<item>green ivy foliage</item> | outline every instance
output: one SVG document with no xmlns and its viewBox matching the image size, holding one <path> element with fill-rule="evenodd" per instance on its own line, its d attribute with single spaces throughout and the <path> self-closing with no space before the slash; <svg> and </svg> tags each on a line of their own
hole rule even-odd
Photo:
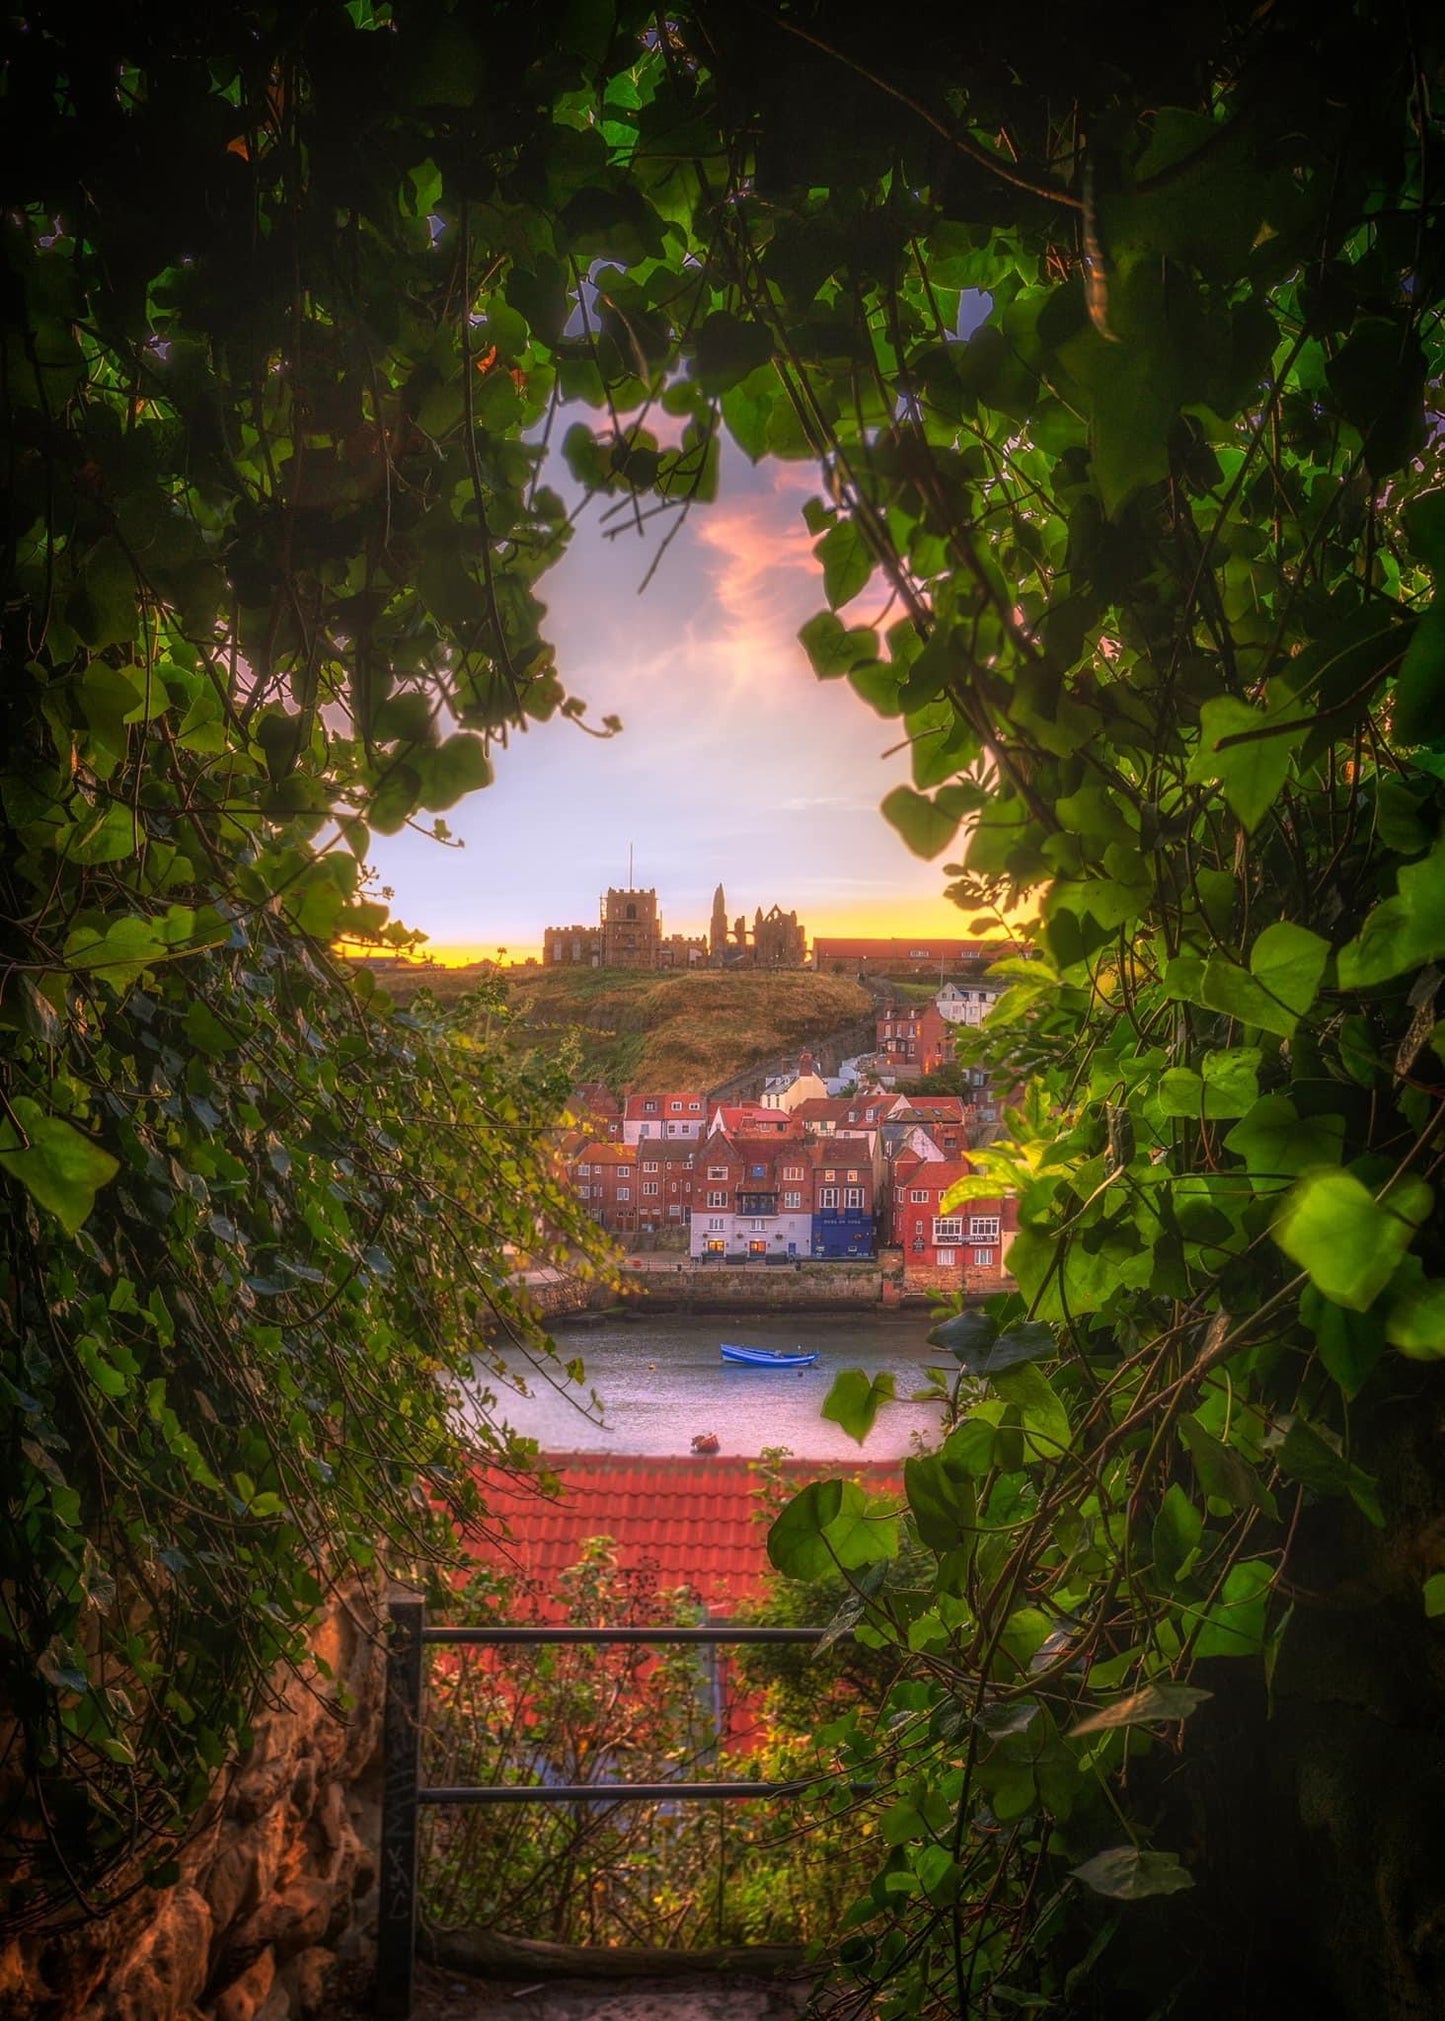
<svg viewBox="0 0 1445 2021">
<path fill-rule="evenodd" d="M 956 1195 L 1018 1193 L 1017 1296 L 940 1329 L 962 1372 L 938 1383 L 954 1418 L 941 1449 L 909 1462 L 906 1510 L 875 1506 L 844 1482 L 812 1483 L 777 1520 L 773 1561 L 798 1579 L 841 1568 L 867 1604 L 860 1629 L 907 1659 L 878 1726 L 843 1722 L 834 1735 L 853 1788 L 886 1788 L 888 1855 L 842 1954 L 884 2014 L 1107 2010 L 1118 1905 L 1222 1884 L 1203 1848 L 1170 1839 L 1169 1762 L 1188 1771 L 1205 1667 L 1227 1658 L 1270 1682 L 1313 1645 L 1291 1608 L 1320 1539 L 1374 1598 L 1414 1621 L 1422 1677 L 1440 1562 L 1397 1443 L 1438 1409 L 1445 1292 L 1438 1195 L 1445 1068 L 1437 1001 L 1445 939 L 1445 666 L 1437 593 L 1445 567 L 1437 29 L 1369 7 L 1179 10 L 1148 25 L 1115 10 L 911 11 L 896 36 L 843 8 L 681 9 L 663 44 L 684 170 L 660 185 L 643 139 L 630 156 L 639 190 L 691 191 L 692 266 L 632 255 L 614 293 L 656 353 L 661 320 L 686 367 L 657 366 L 663 406 L 728 431 L 746 455 L 815 461 L 822 481 L 806 510 L 827 605 L 800 634 L 818 679 L 848 684 L 911 748 L 912 778 L 883 808 L 912 850 L 941 858 L 967 912 L 1026 929 L 1036 958 L 1014 963 L 977 1055 L 1021 1091 L 1010 1135 Z M 885 1397 L 851 1371 L 829 1405 L 862 1436 Z M 573 469 L 647 474 L 574 429 Z M 911 1537 L 929 1553 L 927 1578 L 885 1574 Z"/>
<path fill-rule="evenodd" d="M 536 425 L 556 396 L 567 288 L 607 150 L 577 111 L 596 38 L 515 8 L 482 40 L 441 5 L 276 10 L 141 5 L 92 21 L 60 7 L 7 17 L 0 56 L 0 457 L 7 475 L 0 558 L 0 1190 L 0 1391 L 5 1403 L 0 1575 L 0 1831 L 7 1917 L 89 1914 L 167 1870 L 167 1850 L 242 1745 L 259 1684 L 278 1659 L 299 1660 L 314 1611 L 348 1570 L 406 1567 L 445 1548 L 433 1511 L 476 1516 L 470 1454 L 532 1462 L 490 1393 L 459 1417 L 453 1387 L 498 1328 L 545 1354 L 546 1334 L 510 1280 L 518 1257 L 565 1254 L 601 1268 L 597 1236 L 561 1184 L 547 1141 L 566 1082 L 507 1049 L 499 1002 L 400 1012 L 331 962 L 334 937 L 404 943 L 366 887 L 367 837 L 441 812 L 489 778 L 494 744 L 555 713 L 581 714 L 556 681 L 532 584 L 567 537 L 562 503 L 537 481 Z"/>
</svg>

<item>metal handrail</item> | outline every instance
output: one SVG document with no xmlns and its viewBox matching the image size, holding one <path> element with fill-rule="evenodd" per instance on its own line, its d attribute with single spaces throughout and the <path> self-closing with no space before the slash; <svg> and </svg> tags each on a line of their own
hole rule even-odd
<svg viewBox="0 0 1445 2021">
<path fill-rule="evenodd" d="M 429 1646 L 660 1644 L 819 1644 L 831 1631 L 817 1627 L 789 1628 L 757 1625 L 572 1627 L 428 1627 L 422 1599 L 403 1599 L 390 1602 L 391 1639 L 388 1647 L 383 1733 L 384 1765 L 375 2006 L 382 2021 L 410 2021 L 415 1966 L 418 1818 L 421 1805 L 540 1804 L 726 1800 L 796 1795 L 809 1786 L 805 1781 L 554 1785 L 502 1784 L 457 1787 L 425 1786 L 419 1781 L 424 1649 Z"/>
</svg>

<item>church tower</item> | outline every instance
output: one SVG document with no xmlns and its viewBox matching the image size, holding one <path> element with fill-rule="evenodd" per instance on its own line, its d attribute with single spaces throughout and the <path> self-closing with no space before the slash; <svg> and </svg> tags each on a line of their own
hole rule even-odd
<svg viewBox="0 0 1445 2021">
<path fill-rule="evenodd" d="M 720 882 L 715 891 L 712 909 L 709 938 L 710 958 L 714 964 L 721 964 L 728 941 L 728 920 L 723 886 Z"/>
</svg>

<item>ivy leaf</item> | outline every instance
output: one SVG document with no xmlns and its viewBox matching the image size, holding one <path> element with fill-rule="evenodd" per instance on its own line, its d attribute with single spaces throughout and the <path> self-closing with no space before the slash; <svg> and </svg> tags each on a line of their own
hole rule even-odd
<svg viewBox="0 0 1445 2021">
<path fill-rule="evenodd" d="M 1376 1528 L 1384 1525 L 1375 1478 L 1350 1462 L 1324 1438 L 1318 1429 L 1299 1416 L 1293 1416 L 1274 1456 L 1281 1472 L 1325 1494 L 1348 1494 Z"/>
<path fill-rule="evenodd" d="M 37 1203 L 57 1218 L 68 1235 L 75 1235 L 92 1212 L 96 1193 L 114 1178 L 120 1162 L 63 1119 L 46 1113 L 33 1099 L 18 1094 L 10 1100 L 11 1115 L 0 1117 L 0 1167 L 27 1188 Z"/>
<path fill-rule="evenodd" d="M 1193 1646 L 1197 1657 L 1258 1655 L 1264 1645 L 1268 1601 L 1274 1578 L 1274 1568 L 1264 1560 L 1244 1560 L 1233 1565 L 1226 1576 L 1220 1596 L 1204 1613 L 1202 1626 Z"/>
<path fill-rule="evenodd" d="M 1389 1343 L 1411 1358 L 1434 1360 L 1445 1356 L 1445 1279 L 1424 1279 L 1414 1284 L 1392 1300 L 1386 1317 L 1385 1334 Z"/>
<path fill-rule="evenodd" d="M 1253 1469 L 1238 1452 L 1218 1439 L 1191 1415 L 1179 1419 L 1179 1434 L 1194 1463 L 1200 1486 L 1207 1498 L 1235 1509 L 1258 1508 L 1269 1514 L 1274 1514 L 1273 1499 Z"/>
<path fill-rule="evenodd" d="M 1437 590 L 1436 599 L 1415 625 L 1396 679 L 1391 723 L 1396 736 L 1404 745 L 1431 742 L 1445 726 L 1445 602 Z M 1445 573 L 1437 570 L 1437 585 Z"/>
<path fill-rule="evenodd" d="M 1396 895 L 1381 902 L 1369 913 L 1357 938 L 1339 951 L 1338 964 L 1339 985 L 1345 989 L 1368 988 L 1445 954 L 1445 844 L 1443 840 L 1423 860 L 1402 866 L 1398 874 Z"/>
<path fill-rule="evenodd" d="M 1304 730 L 1288 734 L 1263 734 L 1270 726 L 1267 714 L 1232 696 L 1217 696 L 1203 704 L 1200 711 L 1200 741 L 1186 774 L 1191 784 L 1219 780 L 1227 802 L 1246 830 L 1252 832 L 1276 799 L 1289 770 L 1291 755 L 1304 738 Z"/>
<path fill-rule="evenodd" d="M 958 818 L 926 795 L 901 785 L 891 791 L 881 803 L 881 811 L 914 854 L 926 858 L 936 857 L 951 843 L 958 828 Z"/>
<path fill-rule="evenodd" d="M 1069 1447 L 1072 1435 L 1068 1414 L 1056 1391 L 1041 1370 L 1021 1358 L 1011 1367 L 993 1370 L 989 1378 L 995 1390 L 1007 1402 L 1019 1410 L 1025 1434 L 1025 1443 L 1034 1457 L 1047 1461 L 1057 1461 Z M 1000 1340 L 999 1349 L 1008 1340 L 1005 1334 Z"/>
<path fill-rule="evenodd" d="M 785 1576 L 805 1581 L 826 1576 L 834 1570 L 833 1559 L 824 1540 L 824 1530 L 837 1517 L 842 1504 L 843 1482 L 836 1480 L 810 1482 L 785 1506 L 771 1526 L 768 1535 L 768 1553 L 773 1566 Z"/>
<path fill-rule="evenodd" d="M 1119 1900 L 1134 1900 L 1180 1892 L 1193 1886 L 1192 1878 L 1172 1853 L 1143 1851 L 1132 1845 L 1109 1849 L 1070 1871 L 1096 1893 Z"/>
<path fill-rule="evenodd" d="M 878 641 L 876 632 L 863 627 L 848 629 L 832 611 L 819 613 L 802 626 L 798 635 L 816 675 L 821 679 L 836 678 L 848 674 L 877 659 Z"/>
<path fill-rule="evenodd" d="M 1406 1174 L 1383 1200 L 1377 1200 L 1356 1176 L 1344 1170 L 1319 1170 L 1306 1173 L 1287 1197 L 1271 1226 L 1273 1238 L 1286 1255 L 1305 1269 L 1314 1285 L 1328 1298 L 1355 1311 L 1364 1312 L 1387 1285 L 1434 1201 L 1431 1188 L 1413 1174 Z"/>
<path fill-rule="evenodd" d="M 835 610 L 855 597 L 865 586 L 874 570 L 874 559 L 855 521 L 849 518 L 838 521 L 816 544 L 813 551 L 823 564 L 825 594 L 830 607 Z"/>
<path fill-rule="evenodd" d="M 1017 1321 L 1000 1332 L 994 1319 L 981 1312 L 964 1312 L 937 1325 L 927 1336 L 928 1344 L 943 1347 L 953 1354 L 970 1376 L 990 1377 L 1021 1364 L 1050 1357 L 1058 1351 L 1051 1327 L 1038 1321 Z"/>
<path fill-rule="evenodd" d="M 1243 1159 L 1258 1192 L 1277 1191 L 1311 1167 L 1337 1164 L 1342 1156 L 1345 1128 L 1343 1116 L 1336 1114 L 1300 1116 L 1293 1102 L 1279 1093 L 1261 1096 L 1223 1140 L 1227 1149 Z"/>
<path fill-rule="evenodd" d="M 482 737 L 462 731 L 448 738 L 434 750 L 422 750 L 413 754 L 413 762 L 420 776 L 420 803 L 431 812 L 447 811 L 467 794 L 490 784 L 494 773 Z"/>
<path fill-rule="evenodd" d="M 905 1492 L 921 1541 L 938 1554 L 967 1548 L 974 1539 L 976 1524 L 976 1494 L 969 1478 L 956 1479 L 942 1454 L 933 1453 L 908 1457 L 904 1464 Z"/>
<path fill-rule="evenodd" d="M 770 361 L 773 347 L 771 333 L 765 324 L 741 319 L 725 311 L 718 311 L 709 316 L 698 329 L 695 342 L 697 377 L 703 391 L 709 394 L 725 394 Z"/>
<path fill-rule="evenodd" d="M 1250 953 L 1250 972 L 1258 984 L 1276 1001 L 1289 1021 L 1286 1036 L 1292 1033 L 1296 1021 L 1307 1013 L 1314 1004 L 1330 954 L 1329 944 L 1322 937 L 1295 923 L 1284 921 L 1269 925 L 1257 939 Z"/>
<path fill-rule="evenodd" d="M 833 1383 L 820 1415 L 837 1424 L 861 1446 L 875 1422 L 881 1404 L 895 1399 L 895 1379 L 892 1371 L 884 1371 L 870 1379 L 862 1369 L 849 1369 L 840 1373 Z"/>
<path fill-rule="evenodd" d="M 1183 1720 L 1213 1695 L 1210 1691 L 1169 1681 L 1150 1682 L 1133 1694 L 1079 1720 L 1069 1731 L 1069 1738 L 1078 1738 L 1093 1733 L 1167 1720 Z"/>
</svg>

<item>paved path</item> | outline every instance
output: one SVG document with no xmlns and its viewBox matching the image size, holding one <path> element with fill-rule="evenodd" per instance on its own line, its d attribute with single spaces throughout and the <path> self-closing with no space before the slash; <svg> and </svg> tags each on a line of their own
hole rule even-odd
<svg viewBox="0 0 1445 2021">
<path fill-rule="evenodd" d="M 483 1984 L 428 1967 L 420 1967 L 412 2021 L 795 2021 L 807 2003 L 808 1987 L 803 1983 L 713 1976 L 691 1980 L 561 1981 L 544 1984 Z"/>
</svg>

